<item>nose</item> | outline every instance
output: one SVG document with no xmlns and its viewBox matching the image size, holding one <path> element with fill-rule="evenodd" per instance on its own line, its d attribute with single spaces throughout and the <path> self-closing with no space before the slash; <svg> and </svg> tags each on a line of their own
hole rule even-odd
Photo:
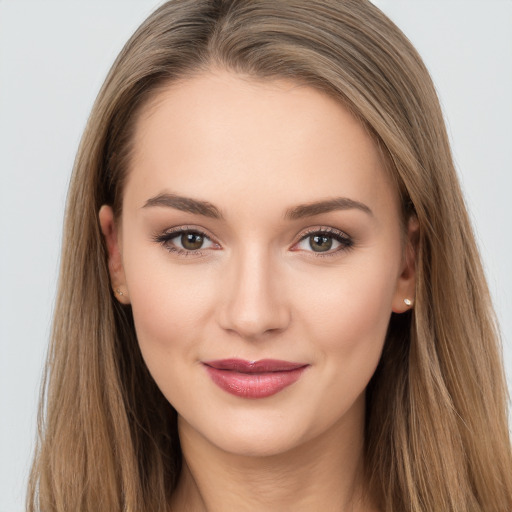
<svg viewBox="0 0 512 512">
<path fill-rule="evenodd" d="M 283 285 L 282 272 L 279 271 L 279 263 L 273 260 L 270 254 L 266 254 L 264 250 L 254 248 L 232 258 L 229 264 L 229 269 L 224 276 L 222 299 L 218 306 L 219 318 L 219 323 L 222 328 L 248 340 L 255 340 L 271 333 L 281 332 L 287 328 L 290 322 L 291 314 Z"/>
</svg>

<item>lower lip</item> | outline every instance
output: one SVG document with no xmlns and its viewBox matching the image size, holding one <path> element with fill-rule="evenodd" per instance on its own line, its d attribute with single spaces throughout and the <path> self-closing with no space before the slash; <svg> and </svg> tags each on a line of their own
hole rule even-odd
<svg viewBox="0 0 512 512">
<path fill-rule="evenodd" d="M 298 380 L 307 366 L 285 371 L 266 372 L 256 373 L 243 373 L 232 370 L 223 370 L 204 365 L 208 373 L 215 384 L 225 391 L 239 397 L 254 399 L 268 397 L 278 393 Z"/>
</svg>

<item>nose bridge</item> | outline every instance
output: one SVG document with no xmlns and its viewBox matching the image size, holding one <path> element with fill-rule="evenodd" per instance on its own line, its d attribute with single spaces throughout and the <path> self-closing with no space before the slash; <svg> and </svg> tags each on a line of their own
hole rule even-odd
<svg viewBox="0 0 512 512">
<path fill-rule="evenodd" d="M 269 332 L 282 330 L 289 324 L 290 314 L 284 291 L 280 285 L 282 281 L 279 274 L 279 264 L 267 248 L 259 247 L 254 244 L 237 251 L 232 257 L 226 278 L 225 299 L 221 308 L 221 324 L 224 329 L 236 332 L 244 338 L 254 338 Z"/>
</svg>

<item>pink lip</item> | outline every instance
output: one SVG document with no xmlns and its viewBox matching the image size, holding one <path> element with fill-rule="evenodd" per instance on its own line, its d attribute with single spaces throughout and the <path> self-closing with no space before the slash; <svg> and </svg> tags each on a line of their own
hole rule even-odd
<svg viewBox="0 0 512 512">
<path fill-rule="evenodd" d="M 264 398 L 275 394 L 294 383 L 301 377 L 302 373 L 309 365 L 307 364 L 268 359 L 257 361 L 248 361 L 237 359 L 227 359 L 223 360 L 207 361 L 203 363 L 211 379 L 222 389 L 236 396 L 247 398 Z"/>
</svg>

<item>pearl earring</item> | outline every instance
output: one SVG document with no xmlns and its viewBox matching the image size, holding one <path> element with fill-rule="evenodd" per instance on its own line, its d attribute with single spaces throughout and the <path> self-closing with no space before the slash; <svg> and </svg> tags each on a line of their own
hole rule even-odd
<svg viewBox="0 0 512 512">
<path fill-rule="evenodd" d="M 413 300 L 409 299 L 410 298 L 406 298 L 405 297 L 404 302 L 408 307 L 411 307 L 413 304 Z"/>
</svg>

